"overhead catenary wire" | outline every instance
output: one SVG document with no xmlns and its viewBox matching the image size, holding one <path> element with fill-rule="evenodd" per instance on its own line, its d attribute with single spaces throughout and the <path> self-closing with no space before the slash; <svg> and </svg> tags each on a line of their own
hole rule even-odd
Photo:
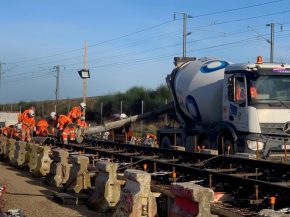
<svg viewBox="0 0 290 217">
<path fill-rule="evenodd" d="M 140 30 L 123 35 L 120 36 L 115 38 L 110 39 L 97 43 L 93 44 L 88 46 L 88 48 L 96 46 L 110 42 L 124 38 L 130 36 L 146 31 L 152 29 L 165 25 L 169 23 L 173 22 L 173 20 L 169 20 L 162 23 L 158 24 L 155 25 L 150 27 L 144 28 Z M 77 51 L 83 50 L 85 48 L 77 48 L 71 50 L 60 52 L 58 53 L 45 56 L 34 58 L 29 59 L 25 60 L 21 60 L 14 62 L 9 62 L 6 64 L 14 64 L 26 62 L 33 61 L 46 58 L 49 58 L 65 54 L 70 53 Z"/>
<path fill-rule="evenodd" d="M 249 30 L 246 31 L 242 30 L 244 31 L 240 31 L 229 33 L 223 36 L 215 36 L 199 39 L 189 41 L 188 44 L 207 40 L 214 39 L 216 40 L 218 37 L 222 37 L 224 38 L 232 35 L 239 34 L 243 33 L 250 32 Z M 121 56 L 125 56 L 134 55 L 140 52 L 138 51 L 132 51 L 134 52 L 130 52 L 119 54 L 112 56 L 108 56 L 90 59 L 93 61 L 100 61 L 103 59 L 108 59 L 112 60 L 113 58 L 117 58 Z M 144 53 L 161 49 L 176 47 L 180 45 L 182 43 L 175 43 L 173 44 L 161 47 L 157 47 L 150 49 L 143 50 L 142 53 Z M 21 73 L 5 75 L 8 77 L 13 77 L 18 76 L 22 74 L 26 74 L 29 72 L 23 72 Z M 80 61 L 76 63 L 65 64 L 66 66 L 70 66 L 75 65 L 82 64 L 82 61 Z M 199 30 L 199 28 L 196 28 L 196 30 Z M 50 63 L 55 63 L 54 61 Z"/>
<path fill-rule="evenodd" d="M 207 26 L 208 27 L 215 25 L 223 24 L 233 22 L 237 22 L 250 19 L 254 19 L 259 18 L 262 16 L 268 16 L 275 15 L 280 13 L 284 13 L 286 11 L 281 11 L 283 12 L 279 12 L 268 14 L 266 14 L 259 16 L 245 18 L 233 20 L 220 22 L 217 22 L 211 25 Z M 278 1 L 270 1 L 265 3 L 259 4 L 254 4 L 254 5 L 237 8 L 223 11 L 219 11 L 211 13 L 211 15 L 214 14 L 229 12 L 236 10 L 241 10 L 246 8 L 247 7 L 253 7 L 262 6 L 266 4 L 281 2 L 284 0 L 280 0 Z M 90 46 L 89 47 L 93 46 L 97 46 L 103 44 L 103 43 L 107 43 L 111 41 L 118 40 L 118 37 L 114 39 L 108 40 L 103 42 L 97 43 Z M 165 48 L 166 46 L 162 46 L 164 47 L 152 48 L 154 49 L 148 49 L 144 50 L 144 53 L 159 49 Z M 146 58 L 138 58 L 140 59 L 135 62 L 138 63 L 144 61 L 146 62 Z M 121 62 L 113 63 L 112 64 L 124 65 L 128 63 L 124 61 L 122 61 L 126 63 Z M 170 47 L 172 48 L 178 46 L 178 43 L 176 43 L 171 45 L 167 46 L 168 48 Z M 73 63 L 69 64 L 64 64 L 69 66 L 72 65 L 77 65 L 80 63 Z M 69 52 L 63 52 L 55 55 L 58 56 L 63 54 L 66 53 L 71 53 Z M 121 37 L 122 38 L 126 38 L 130 34 L 126 34 Z M 165 58 L 172 56 L 173 55 L 163 55 L 164 59 Z M 52 61 L 49 63 L 55 64 L 59 60 L 54 60 L 56 61 Z M 126 54 L 131 54 L 132 56 L 138 51 L 134 52 L 135 51 Z M 117 58 L 123 54 L 118 54 L 120 55 L 116 55 L 113 57 Z M 74 52 L 78 49 L 75 49 L 71 51 Z M 204 17 L 208 15 L 207 14 L 203 14 Z M 138 31 L 132 35 L 139 33 L 139 31 Z M 96 59 L 91 59 L 94 60 L 98 60 L 98 58 L 94 58 Z M 196 16 L 202 16 L 201 14 Z M 142 29 L 146 32 L 147 30 Z M 84 48 L 80 49 L 79 50 L 79 51 L 83 49 Z M 19 72 L 19 73 L 21 76 L 21 72 Z M 13 78 L 13 74 L 9 76 L 12 76 Z M 198 27 L 195 27 L 195 28 L 199 28 Z M 203 27 L 199 27 L 200 28 L 202 28 Z M 110 57 L 109 55 L 108 58 Z M 24 71 L 23 74 L 25 73 Z"/>
<path fill-rule="evenodd" d="M 110 42 L 134 35 L 165 25 L 170 23 L 174 21 L 175 20 L 167 20 L 167 21 L 139 30 L 126 34 L 110 39 L 97 43 L 92 44 L 88 46 L 88 48 L 104 44 Z M 209 13 L 202 14 L 193 16 L 193 18 L 195 18 L 224 13 L 241 10 L 248 9 L 254 7 L 258 7 L 263 6 L 268 4 L 272 4 L 284 1 L 285 0 L 273 0 L 275 1 L 270 1 L 262 3 L 255 4 L 242 7 L 235 8 L 226 10 L 217 11 Z M 33 61 L 45 58 L 49 58 L 77 51 L 83 50 L 83 48 L 77 48 L 75 49 L 74 49 L 57 53 L 45 56 L 23 60 L 12 62 L 7 62 L 7 64 L 14 64 L 21 63 L 29 61 Z"/>
<path fill-rule="evenodd" d="M 140 63 L 145 63 L 150 61 L 150 62 L 154 61 L 155 62 L 161 59 L 163 59 L 174 56 L 174 55 L 178 55 L 178 53 L 172 53 L 168 55 L 162 55 L 150 57 L 148 59 L 148 57 L 136 59 L 132 59 L 127 61 L 123 61 L 106 64 L 100 65 L 94 65 L 90 67 L 91 69 L 102 68 L 112 66 L 117 66 L 128 65 L 128 64 L 132 65 L 136 65 Z M 206 47 L 193 49 L 196 51 L 202 51 L 220 47 L 223 47 L 235 44 L 237 44 L 245 42 L 249 42 L 251 40 L 258 40 L 261 38 L 258 36 L 254 36 L 256 37 L 253 37 L 236 41 Z M 42 76 L 44 75 L 30 77 L 30 75 L 28 75 L 28 72 L 25 72 L 26 78 L 22 78 L 15 80 L 7 80 L 7 82 L 20 81 L 26 80 L 29 79 L 35 79 L 40 78 L 47 77 L 51 76 L 50 72 L 45 74 L 47 76 Z M 67 71 L 73 71 L 77 70 L 77 68 L 73 69 L 68 68 Z M 276 37 L 281 37 L 279 36 L 278 36 Z"/>
<path fill-rule="evenodd" d="M 273 1 L 270 1 L 262 3 L 259 3 L 255 4 L 242 7 L 235 8 L 226 10 L 222 10 L 214 12 L 206 13 L 197 15 L 193 15 L 192 18 L 197 18 L 207 16 L 211 16 L 213 15 L 225 13 L 232 12 L 240 10 L 249 9 L 249 8 L 265 6 L 265 5 L 272 4 L 284 1 L 285 0 L 277 0 Z"/>
<path fill-rule="evenodd" d="M 254 19 L 254 17 L 249 17 L 251 18 L 245 18 L 236 20 L 226 21 L 222 23 L 228 22 L 227 23 L 231 22 L 235 22 L 240 21 L 244 19 Z M 199 29 L 213 25 L 211 23 L 211 25 L 199 27 L 194 27 L 194 29 Z M 266 16 L 271 14 L 265 14 L 260 16 L 255 16 L 257 17 Z M 50 61 L 49 63 L 55 64 L 57 62 L 55 61 Z M 79 61 L 79 63 L 67 64 L 70 65 L 76 65 L 80 63 Z M 215 25 L 221 24 L 221 21 L 220 23 L 216 23 Z M 276 12 L 275 14 L 277 14 Z M 168 47 L 170 47 L 169 45 Z M 175 45 L 176 47 L 176 44 Z"/>
</svg>

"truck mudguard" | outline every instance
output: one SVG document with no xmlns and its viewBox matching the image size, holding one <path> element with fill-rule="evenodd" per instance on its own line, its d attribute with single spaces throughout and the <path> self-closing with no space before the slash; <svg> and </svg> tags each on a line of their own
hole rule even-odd
<svg viewBox="0 0 290 217">
<path fill-rule="evenodd" d="M 230 123 L 226 122 L 219 122 L 215 127 L 216 132 L 220 135 L 221 134 L 226 131 L 230 132 L 231 135 L 234 141 L 237 141 L 238 138 L 236 133 L 237 131 L 234 125 Z"/>
</svg>

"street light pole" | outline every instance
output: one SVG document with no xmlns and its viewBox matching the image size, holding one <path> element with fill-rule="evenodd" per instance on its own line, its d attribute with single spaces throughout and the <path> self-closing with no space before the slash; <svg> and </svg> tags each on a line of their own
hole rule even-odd
<svg viewBox="0 0 290 217">
<path fill-rule="evenodd" d="M 78 72 L 80 76 L 84 81 L 83 82 L 83 102 L 86 103 L 86 79 L 89 78 L 90 78 L 90 74 L 89 70 L 87 66 L 87 42 L 85 42 L 84 55 L 84 68 L 78 71 Z M 85 116 L 85 108 L 83 112 L 84 114 L 84 118 Z"/>
<path fill-rule="evenodd" d="M 87 64 L 87 42 L 85 41 L 84 56 L 84 69 L 86 70 L 88 69 Z M 86 78 L 84 78 L 83 81 L 84 82 L 83 85 L 83 102 L 86 103 Z"/>
</svg>

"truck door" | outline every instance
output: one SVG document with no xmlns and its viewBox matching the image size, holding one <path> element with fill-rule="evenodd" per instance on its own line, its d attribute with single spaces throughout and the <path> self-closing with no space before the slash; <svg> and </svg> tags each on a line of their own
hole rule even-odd
<svg viewBox="0 0 290 217">
<path fill-rule="evenodd" d="M 247 85 L 246 78 L 244 74 L 234 74 L 227 77 L 228 78 L 224 88 L 227 92 L 226 96 L 228 97 L 224 96 L 223 111 L 223 119 L 228 122 L 232 123 L 236 128 L 239 131 L 247 131 L 248 129 L 248 109 L 247 111 L 248 104 L 247 95 L 248 97 L 247 89 Z"/>
</svg>

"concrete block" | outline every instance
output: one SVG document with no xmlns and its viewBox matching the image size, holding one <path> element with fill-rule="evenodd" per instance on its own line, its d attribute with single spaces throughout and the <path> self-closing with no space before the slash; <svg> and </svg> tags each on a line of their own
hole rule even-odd
<svg viewBox="0 0 290 217">
<path fill-rule="evenodd" d="M 27 161 L 27 150 L 29 147 L 29 143 L 22 141 L 17 141 L 15 144 L 15 152 L 14 159 L 12 163 L 18 166 L 24 166 Z"/>
<path fill-rule="evenodd" d="M 170 209 L 169 213 L 169 217 L 184 217 L 188 216 L 207 217 L 211 217 L 216 216 L 211 214 L 210 209 L 210 204 L 214 199 L 214 193 L 212 189 L 208 188 L 195 184 L 191 182 L 185 182 L 183 183 L 172 183 L 170 187 L 171 192 L 174 194 L 174 202 Z"/>
<path fill-rule="evenodd" d="M 7 139 L 6 137 L 2 136 L 0 136 L 0 155 L 4 155 L 6 149 Z"/>
<path fill-rule="evenodd" d="M 265 209 L 261 210 L 258 214 L 257 217 L 290 217 L 290 214 L 283 213 L 279 211 L 277 211 L 270 209 Z"/>
<path fill-rule="evenodd" d="M 14 145 L 16 141 L 17 140 L 12 139 L 8 139 L 7 138 L 6 143 L 3 144 L 3 158 L 5 159 L 9 159 L 10 147 L 13 146 L 14 146 Z"/>
<path fill-rule="evenodd" d="M 52 151 L 53 159 L 54 160 L 58 162 L 64 163 L 68 162 L 69 154 L 70 153 L 66 150 L 62 149 L 57 148 L 59 149 L 55 149 Z"/>
<path fill-rule="evenodd" d="M 157 216 L 157 207 L 156 200 L 153 193 L 150 191 L 151 175 L 143 171 L 132 169 L 127 169 L 124 174 L 126 180 L 126 184 L 122 190 L 119 204 L 116 210 L 113 215 L 115 217 L 127 216 L 134 217 L 143 217 L 141 216 L 153 217 Z"/>
<path fill-rule="evenodd" d="M 13 162 L 15 153 L 15 146 L 16 140 L 14 139 L 9 139 L 7 144 L 8 146 L 8 150 L 7 148 L 8 154 L 8 158 L 10 162 Z"/>
<path fill-rule="evenodd" d="M 108 211 L 110 209 L 114 209 L 119 201 L 120 197 L 121 188 L 120 184 L 117 179 L 117 169 L 118 165 L 116 163 L 101 161 L 99 161 L 96 166 L 98 171 L 99 171 L 97 176 L 95 180 L 95 188 L 94 192 L 90 198 L 89 199 L 89 207 L 95 210 L 95 211 L 104 212 Z"/>
<path fill-rule="evenodd" d="M 72 164 L 70 171 L 69 179 L 66 184 L 64 188 L 70 191 L 77 193 L 79 193 L 81 190 L 90 188 L 91 186 L 90 178 L 89 173 L 87 168 L 89 163 L 89 158 L 85 156 L 79 155 L 73 155 L 71 156 L 70 157 L 70 161 Z"/>
<path fill-rule="evenodd" d="M 201 153 L 214 155 L 218 155 L 218 150 L 208 149 L 203 149 L 201 152 Z"/>
<path fill-rule="evenodd" d="M 37 167 L 38 158 L 40 154 L 42 149 L 39 144 L 35 144 L 31 143 L 29 148 L 28 151 L 28 165 L 30 172 L 35 172 Z"/>
<path fill-rule="evenodd" d="M 47 178 L 48 178 L 48 182 L 53 186 L 58 187 L 62 186 L 68 181 L 69 177 L 70 169 L 71 165 L 68 162 L 69 156 L 69 152 L 65 150 L 61 149 L 57 149 L 53 150 L 53 163 L 52 161 L 50 172 Z"/>
<path fill-rule="evenodd" d="M 45 176 L 49 174 L 50 170 L 50 166 L 52 161 L 50 157 L 51 149 L 49 146 L 39 146 L 39 154 L 37 158 L 37 165 L 34 171 L 33 172 L 34 175 L 39 176 Z"/>
</svg>

